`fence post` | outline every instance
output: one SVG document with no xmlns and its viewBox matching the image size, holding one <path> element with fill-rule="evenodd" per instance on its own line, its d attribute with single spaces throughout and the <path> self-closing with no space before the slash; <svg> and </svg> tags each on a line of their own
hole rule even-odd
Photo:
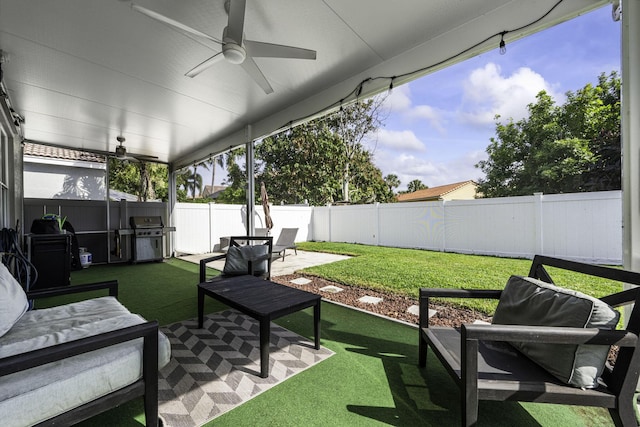
<svg viewBox="0 0 640 427">
<path fill-rule="evenodd" d="M 446 239 L 447 228 L 448 220 L 447 222 L 446 207 L 446 200 L 441 200 L 442 206 L 442 235 L 441 248 L 441 252 L 447 252 Z"/>
<path fill-rule="evenodd" d="M 375 241 L 375 246 L 379 246 L 380 240 L 380 211 L 379 213 L 380 207 L 380 203 L 376 202 L 374 207 L 375 211 L 375 221 L 376 227 L 375 236 L 374 243 Z"/>
<path fill-rule="evenodd" d="M 328 204 L 328 232 L 329 242 L 333 242 L 332 233 L 332 213 L 331 209 L 332 205 L 330 204 Z"/>
<path fill-rule="evenodd" d="M 533 194 L 534 198 L 534 211 L 535 215 L 534 234 L 534 241 L 535 251 L 532 255 L 544 253 L 544 249 L 543 214 L 542 205 L 543 193 L 538 192 Z"/>
</svg>

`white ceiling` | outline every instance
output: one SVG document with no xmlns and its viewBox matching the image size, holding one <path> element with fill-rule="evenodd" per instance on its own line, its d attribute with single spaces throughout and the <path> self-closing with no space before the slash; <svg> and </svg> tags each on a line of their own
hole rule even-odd
<svg viewBox="0 0 640 427">
<path fill-rule="evenodd" d="M 158 156 L 160 160 L 180 167 L 270 133 L 353 98 L 354 90 L 367 78 L 388 77 L 364 82 L 361 97 L 389 88 L 390 77 L 421 70 L 394 80 L 395 86 L 497 46 L 500 32 L 518 29 L 545 15 L 559 0 L 247 0 L 244 31 L 248 39 L 302 47 L 318 51 L 316 61 L 257 57 L 256 61 L 275 91 L 268 95 L 238 66 L 221 61 L 193 79 L 183 74 L 218 51 L 219 47 L 166 26 L 132 9 L 130 0 L 0 0 L 0 48 L 9 58 L 3 65 L 4 80 L 12 105 L 25 119 L 22 130 L 25 139 L 92 151 L 114 151 L 118 134 L 125 136 L 128 152 Z M 219 39 L 228 20 L 221 0 L 139 0 L 135 2 Z M 603 0 L 564 0 L 538 23 L 505 35 L 506 42 L 546 28 L 607 3 Z M 470 48 L 463 56 L 448 59 Z"/>
</svg>

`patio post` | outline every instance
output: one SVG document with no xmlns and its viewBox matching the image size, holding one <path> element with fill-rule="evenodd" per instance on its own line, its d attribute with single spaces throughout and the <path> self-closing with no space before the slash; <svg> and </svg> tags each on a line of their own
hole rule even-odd
<svg viewBox="0 0 640 427">
<path fill-rule="evenodd" d="M 246 227 L 247 235 L 255 235 L 254 231 L 255 231 L 254 217 L 255 213 L 255 175 L 254 171 L 255 167 L 254 148 L 251 125 L 247 125 L 246 132 L 246 160 L 247 182 L 247 192 L 246 197 L 247 205 L 246 216 L 247 214 L 246 223 Z"/>
<path fill-rule="evenodd" d="M 640 46 L 637 42 L 640 38 L 640 0 L 622 0 L 622 59 L 621 128 L 623 171 L 622 183 L 623 195 L 623 262 L 625 268 L 635 271 L 640 271 L 640 122 L 637 117 L 640 112 Z"/>
</svg>

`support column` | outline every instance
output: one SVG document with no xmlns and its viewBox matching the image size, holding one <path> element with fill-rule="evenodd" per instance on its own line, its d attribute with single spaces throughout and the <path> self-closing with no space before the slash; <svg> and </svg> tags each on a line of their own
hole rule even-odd
<svg viewBox="0 0 640 427">
<path fill-rule="evenodd" d="M 246 160 L 247 182 L 247 194 L 246 192 L 247 208 L 246 212 L 247 216 L 246 221 L 247 235 L 255 235 L 255 226 L 254 222 L 255 214 L 255 171 L 254 146 L 252 138 L 251 125 L 247 125 L 246 144 Z"/>
<path fill-rule="evenodd" d="M 167 214 L 168 226 L 173 227 L 177 225 L 174 217 L 177 200 L 177 175 L 174 164 L 168 164 L 168 195 Z M 175 252 L 175 232 L 170 232 L 165 235 L 166 241 L 166 248 L 167 252 L 170 256 L 174 256 Z"/>
<path fill-rule="evenodd" d="M 640 271 L 640 42 L 640 0 L 622 0 L 622 79 L 621 128 L 623 167 L 622 185 L 623 193 L 623 260 L 625 268 L 635 271 Z"/>
</svg>

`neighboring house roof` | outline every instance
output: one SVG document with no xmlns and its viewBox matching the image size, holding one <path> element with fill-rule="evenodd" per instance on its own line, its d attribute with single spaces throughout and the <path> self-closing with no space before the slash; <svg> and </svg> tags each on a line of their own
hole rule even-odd
<svg viewBox="0 0 640 427">
<path fill-rule="evenodd" d="M 106 157 L 98 154 L 76 150 L 62 148 L 38 144 L 30 143 L 24 143 L 24 155 L 69 160 L 75 160 L 95 162 L 102 163 L 106 163 Z"/>
<path fill-rule="evenodd" d="M 214 199 L 216 199 L 222 191 L 223 191 L 228 187 L 226 186 L 213 186 L 213 192 L 212 190 L 212 186 L 210 185 L 205 185 L 203 190 L 202 191 L 202 197 L 204 198 L 208 197 Z"/>
<path fill-rule="evenodd" d="M 455 183 L 420 190 L 410 193 L 399 194 L 396 199 L 400 202 L 419 201 L 429 201 L 451 199 L 446 196 L 463 189 L 468 186 L 470 190 L 466 196 L 462 195 L 457 199 L 471 199 L 475 198 L 477 184 L 471 180 Z"/>
</svg>

